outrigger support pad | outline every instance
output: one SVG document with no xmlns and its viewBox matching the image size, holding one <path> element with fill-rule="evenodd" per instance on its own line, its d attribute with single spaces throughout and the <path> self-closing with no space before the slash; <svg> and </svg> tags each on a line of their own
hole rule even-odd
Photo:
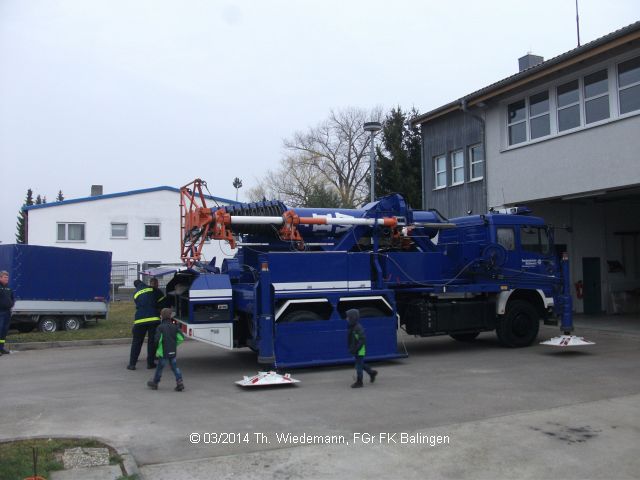
<svg viewBox="0 0 640 480">
<path fill-rule="evenodd" d="M 581 346 L 594 345 L 596 342 L 586 341 L 583 337 L 579 337 L 574 335 L 561 335 L 540 343 L 544 345 L 560 347 L 566 347 Z"/>
<path fill-rule="evenodd" d="M 258 374 L 251 377 L 244 376 L 243 380 L 235 381 L 236 384 L 242 387 L 257 387 L 264 386 L 287 385 L 292 385 L 301 381 L 296 379 L 295 379 L 288 373 L 281 375 L 272 370 L 268 372 L 258 372 Z"/>
</svg>

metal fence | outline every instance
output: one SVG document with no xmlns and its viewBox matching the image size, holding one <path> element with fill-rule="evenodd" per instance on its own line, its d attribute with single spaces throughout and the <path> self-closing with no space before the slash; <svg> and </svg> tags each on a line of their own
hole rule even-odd
<svg viewBox="0 0 640 480">
<path fill-rule="evenodd" d="M 182 264 L 168 264 L 152 262 L 145 262 L 141 263 L 135 262 L 112 261 L 111 280 L 111 301 L 131 300 L 135 288 L 134 281 L 139 279 L 148 284 L 152 276 L 144 273 L 151 269 L 165 267 L 172 267 L 179 268 Z M 168 282 L 172 277 L 170 274 L 165 276 L 158 277 L 159 288 L 165 289 Z"/>
</svg>

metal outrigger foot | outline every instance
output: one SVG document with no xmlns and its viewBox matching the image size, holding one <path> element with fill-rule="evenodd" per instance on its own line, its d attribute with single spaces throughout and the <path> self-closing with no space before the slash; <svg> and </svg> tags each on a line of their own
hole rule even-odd
<svg viewBox="0 0 640 480">
<path fill-rule="evenodd" d="M 540 342 L 540 344 L 545 345 L 559 347 L 565 347 L 582 346 L 595 345 L 595 342 L 587 341 L 583 337 L 579 337 L 574 335 L 569 335 L 565 334 L 557 337 L 554 337 L 544 342 Z"/>
<path fill-rule="evenodd" d="M 254 387 L 267 386 L 286 385 L 290 385 L 301 382 L 299 380 L 295 379 L 288 373 L 281 375 L 272 370 L 268 372 L 258 372 L 258 374 L 251 377 L 244 376 L 243 380 L 235 381 L 236 384 L 242 387 Z"/>
<path fill-rule="evenodd" d="M 560 330 L 563 334 L 540 343 L 544 345 L 559 347 L 569 347 L 594 345 L 595 342 L 588 341 L 583 338 L 571 334 L 574 328 L 573 323 L 572 302 L 572 298 L 570 294 L 570 283 L 569 260 L 567 252 L 562 252 L 561 262 L 563 286 L 563 294 L 559 296 L 560 298 L 561 312 L 560 310 L 561 321 Z"/>
</svg>

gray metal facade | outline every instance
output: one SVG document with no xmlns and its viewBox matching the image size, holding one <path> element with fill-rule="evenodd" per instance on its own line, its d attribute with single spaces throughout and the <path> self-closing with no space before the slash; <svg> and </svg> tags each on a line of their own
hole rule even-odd
<svg viewBox="0 0 640 480">
<path fill-rule="evenodd" d="M 456 112 L 422 125 L 423 199 L 425 209 L 435 208 L 447 217 L 465 216 L 470 209 L 475 213 L 483 213 L 487 210 L 485 183 L 486 179 L 486 159 L 484 167 L 485 174 L 483 179 L 471 181 L 469 150 L 471 146 L 483 143 L 483 122 L 479 119 L 466 112 Z M 451 153 L 457 150 L 462 150 L 464 157 L 464 183 L 457 185 L 452 185 Z M 435 189 L 435 173 L 434 158 L 440 155 L 446 155 L 447 173 L 446 188 Z"/>
<path fill-rule="evenodd" d="M 437 209 L 449 217 L 464 215 L 469 208 L 480 214 L 488 208 L 524 204 L 556 227 L 556 245 L 566 248 L 571 258 L 571 278 L 597 286 L 597 290 L 578 298 L 572 287 L 574 307 L 578 312 L 587 312 L 586 300 L 596 300 L 597 308 L 615 313 L 637 310 L 636 303 L 624 300 L 635 299 L 640 288 L 640 217 L 636 213 L 640 200 L 640 112 L 638 96 L 640 85 L 634 72 L 633 82 L 622 83 L 620 79 L 620 65 L 635 65 L 640 56 L 640 39 L 621 45 L 528 82 L 522 82 L 509 90 L 470 106 L 466 97 L 440 108 L 448 110 L 438 117 L 424 118 L 422 125 L 424 207 Z M 600 94 L 608 108 L 606 116 L 590 122 L 586 120 L 587 103 L 592 97 L 587 95 L 585 84 L 587 76 L 606 71 L 606 82 Z M 560 129 L 559 86 L 571 84 L 579 85 L 574 105 L 579 121 L 575 127 Z M 548 102 L 541 114 L 549 119 L 548 133 L 536 137 L 532 135 L 531 98 L 546 93 Z M 469 183 L 469 147 L 484 138 L 485 150 L 484 179 Z M 525 102 L 525 138 L 509 143 L 509 105 Z M 465 161 L 465 184 L 452 186 L 451 152 L 463 148 Z M 435 189 L 434 157 L 447 154 L 447 188 Z M 470 113 L 483 116 L 484 124 Z M 627 92 L 623 109 L 623 90 Z M 593 265 L 598 266 L 598 274 L 594 274 Z"/>
</svg>

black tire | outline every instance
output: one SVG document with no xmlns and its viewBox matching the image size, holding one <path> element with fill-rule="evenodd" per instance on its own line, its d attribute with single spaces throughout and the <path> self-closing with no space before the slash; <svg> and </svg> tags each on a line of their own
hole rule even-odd
<svg viewBox="0 0 640 480">
<path fill-rule="evenodd" d="M 56 318 L 52 316 L 47 316 L 41 318 L 38 323 L 38 330 L 45 333 L 52 333 L 58 330 L 58 323 Z"/>
<path fill-rule="evenodd" d="M 359 309 L 360 314 L 360 318 L 379 317 L 383 316 L 387 316 L 383 311 L 376 307 L 370 306 L 366 306 Z"/>
<path fill-rule="evenodd" d="M 21 333 L 30 333 L 34 328 L 34 324 L 22 323 L 18 324 L 14 327 Z"/>
<path fill-rule="evenodd" d="M 78 330 L 82 327 L 83 323 L 82 319 L 79 317 L 75 316 L 71 316 L 69 317 L 65 317 L 63 321 L 63 326 L 64 330 L 74 331 Z"/>
<path fill-rule="evenodd" d="M 451 337 L 457 341 L 462 342 L 471 342 L 475 340 L 478 336 L 480 332 L 473 332 L 469 333 L 458 333 L 450 334 Z"/>
<path fill-rule="evenodd" d="M 540 317 L 538 312 L 535 307 L 528 302 L 523 300 L 514 300 L 509 302 L 504 316 L 499 320 L 496 333 L 500 343 L 507 347 L 514 348 L 526 347 L 532 344 L 537 337 L 540 323 Z"/>
<path fill-rule="evenodd" d="M 312 321 L 319 321 L 324 320 L 322 316 L 315 312 L 306 310 L 296 310 L 286 313 L 280 320 L 279 318 L 278 323 L 290 323 Z"/>
</svg>

